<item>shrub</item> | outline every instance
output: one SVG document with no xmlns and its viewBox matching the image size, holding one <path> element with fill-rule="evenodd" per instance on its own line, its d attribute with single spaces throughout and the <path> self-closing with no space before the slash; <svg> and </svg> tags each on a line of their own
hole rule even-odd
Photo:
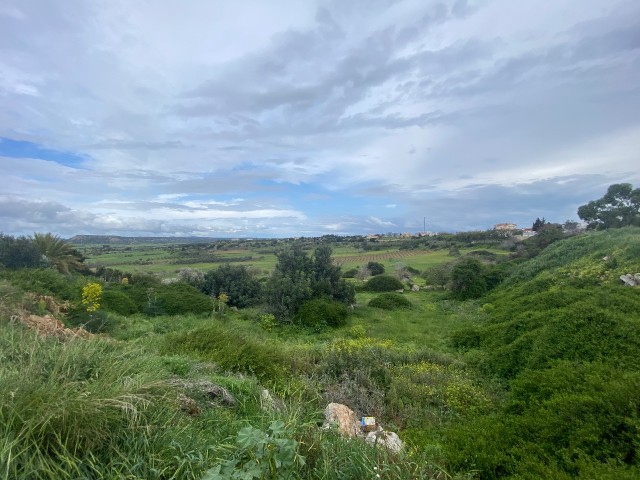
<svg viewBox="0 0 640 480">
<path fill-rule="evenodd" d="M 384 293 L 372 299 L 368 304 L 369 306 L 382 309 L 389 310 L 393 310 L 401 308 L 411 308 L 412 304 L 406 297 L 401 294 L 390 292 L 392 293 Z"/>
<path fill-rule="evenodd" d="M 453 267 L 452 274 L 452 284 L 451 288 L 456 298 L 463 300 L 477 298 L 483 295 L 487 292 L 487 288 L 486 279 L 484 273 L 484 266 L 475 258 L 468 257 Z"/>
<path fill-rule="evenodd" d="M 262 380 L 275 380 L 279 378 L 285 373 L 287 362 L 286 356 L 279 347 L 259 341 L 247 335 L 243 335 L 228 330 L 219 325 L 216 324 L 201 328 L 184 333 L 167 334 L 160 351 L 166 354 L 192 354 L 202 359 L 217 362 L 222 369 L 248 374 L 254 374 Z"/>
<path fill-rule="evenodd" d="M 108 288 L 103 291 L 102 304 L 104 309 L 117 313 L 124 316 L 132 315 L 138 313 L 139 309 L 133 300 L 123 291 L 119 289 Z"/>
<path fill-rule="evenodd" d="M 367 263 L 367 267 L 373 277 L 374 276 L 386 273 L 385 272 L 385 268 L 384 265 L 378 262 L 372 261 L 371 261 Z"/>
<path fill-rule="evenodd" d="M 212 311 L 212 303 L 211 299 L 190 285 L 178 283 L 172 285 L 164 286 L 158 290 L 158 303 L 162 311 L 167 314 L 172 315 L 191 313 L 203 313 Z"/>
<path fill-rule="evenodd" d="M 346 319 L 348 315 L 348 311 L 346 305 L 335 301 L 321 298 L 307 301 L 303 304 L 296 316 L 296 320 L 300 325 L 317 329 L 321 329 L 327 326 L 334 327 L 342 326 L 346 323 Z"/>
<path fill-rule="evenodd" d="M 359 271 L 357 268 L 351 268 L 353 269 L 346 270 L 342 275 L 343 278 L 356 278 L 357 275 Z"/>
<path fill-rule="evenodd" d="M 403 284 L 396 278 L 392 276 L 388 275 L 379 275 L 374 277 L 367 281 L 364 288 L 369 291 L 378 292 L 389 292 L 402 289 L 404 288 Z"/>
<path fill-rule="evenodd" d="M 259 302 L 261 295 L 261 284 L 249 270 L 244 265 L 238 266 L 226 264 L 215 270 L 208 271 L 201 280 L 202 290 L 205 294 L 217 297 L 222 293 L 228 294 L 228 301 L 229 305 L 241 308 L 253 305 Z"/>
</svg>

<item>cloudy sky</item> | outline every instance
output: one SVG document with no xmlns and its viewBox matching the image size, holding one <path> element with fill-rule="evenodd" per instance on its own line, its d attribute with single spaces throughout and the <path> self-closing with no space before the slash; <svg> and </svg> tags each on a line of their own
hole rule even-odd
<svg viewBox="0 0 640 480">
<path fill-rule="evenodd" d="M 611 183 L 640 183 L 640 3 L 636 0 L 461 0 L 439 3 L 423 0 L 262 0 L 214 1 L 198 0 L 3 0 L 0 4 L 0 232 L 16 234 L 50 231 L 63 236 L 80 234 L 228 236 L 280 236 L 421 231 L 425 216 L 428 231 L 485 229 L 500 221 L 529 226 L 537 216 L 560 222 L 575 218 L 578 205 L 600 197 Z"/>
</svg>

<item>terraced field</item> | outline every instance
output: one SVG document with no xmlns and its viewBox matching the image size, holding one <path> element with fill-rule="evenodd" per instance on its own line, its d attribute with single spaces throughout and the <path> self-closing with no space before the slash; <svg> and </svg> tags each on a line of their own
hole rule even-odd
<svg viewBox="0 0 640 480">
<path fill-rule="evenodd" d="M 389 251 L 381 253 L 377 253 L 354 255 L 334 256 L 334 263 L 338 265 L 343 265 L 356 263 L 357 264 L 364 264 L 372 261 L 379 262 L 386 260 L 397 259 L 405 259 L 429 254 L 430 250 L 403 250 L 401 251 Z"/>
</svg>

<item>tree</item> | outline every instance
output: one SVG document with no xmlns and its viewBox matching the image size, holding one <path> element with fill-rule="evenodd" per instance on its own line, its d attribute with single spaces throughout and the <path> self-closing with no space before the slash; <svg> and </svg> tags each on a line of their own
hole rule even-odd
<svg viewBox="0 0 640 480">
<path fill-rule="evenodd" d="M 15 238 L 11 236 L 6 236 L 0 233 L 0 266 L 11 269 L 26 268 L 32 268 L 42 266 L 42 257 L 37 247 L 31 239 L 26 237 L 19 237 Z"/>
<path fill-rule="evenodd" d="M 610 185 L 604 196 L 597 200 L 591 201 L 586 204 L 579 207 L 577 212 L 579 217 L 588 223 L 588 229 L 599 229 L 618 228 L 626 226 L 640 226 L 640 188 L 633 189 L 632 185 L 628 183 Z"/>
<path fill-rule="evenodd" d="M 84 259 L 80 253 L 62 239 L 49 233 L 43 234 L 36 233 L 34 236 L 34 242 L 40 252 L 49 264 L 56 266 L 59 272 L 64 273 L 68 273 L 72 270 L 80 271 L 85 268 L 82 263 Z"/>
<path fill-rule="evenodd" d="M 331 257 L 332 249 L 327 246 L 321 246 L 315 249 L 313 256 L 309 257 L 299 243 L 278 253 L 276 267 L 265 287 L 265 300 L 274 314 L 280 319 L 292 319 L 305 302 L 314 298 L 326 298 L 347 304 L 353 303 L 355 296 L 354 288 L 341 278 L 341 268 L 333 264 Z"/>
<path fill-rule="evenodd" d="M 371 275 L 378 275 L 383 274 L 385 273 L 385 269 L 384 265 L 378 262 L 372 261 L 371 261 L 367 263 L 367 267 L 371 273 Z"/>
<path fill-rule="evenodd" d="M 532 230 L 535 232 L 537 232 L 541 230 L 543 226 L 547 224 L 548 222 L 547 223 L 544 217 L 542 219 L 538 218 L 537 217 L 532 226 Z"/>
<path fill-rule="evenodd" d="M 431 267 L 426 270 L 422 275 L 430 285 L 437 286 L 444 289 L 451 279 L 451 275 L 453 267 L 453 263 L 443 263 Z"/>
<path fill-rule="evenodd" d="M 199 283 L 201 291 L 206 294 L 217 298 L 222 293 L 228 294 L 228 304 L 240 308 L 256 304 L 260 301 L 261 293 L 261 287 L 260 283 L 250 271 L 243 265 L 237 266 L 229 264 L 224 264 L 217 269 L 207 272 Z"/>
<path fill-rule="evenodd" d="M 454 266 L 452 272 L 452 284 L 451 288 L 456 298 L 463 300 L 480 297 L 487 292 L 487 285 L 485 275 L 485 267 L 480 261 L 474 258 L 468 257 Z"/>
</svg>

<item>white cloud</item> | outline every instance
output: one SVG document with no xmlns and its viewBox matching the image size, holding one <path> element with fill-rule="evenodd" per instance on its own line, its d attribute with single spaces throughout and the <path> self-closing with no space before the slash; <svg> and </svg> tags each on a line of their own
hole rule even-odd
<svg viewBox="0 0 640 480">
<path fill-rule="evenodd" d="M 292 235 L 312 222 L 316 230 L 339 231 L 405 225 L 411 218 L 387 220 L 370 215 L 379 207 L 442 201 L 471 194 L 479 186 L 539 185 L 548 179 L 600 174 L 612 181 L 632 181 L 637 178 L 640 96 L 631 79 L 640 76 L 639 5 L 633 1 L 562 0 L 542 5 L 536 1 L 491 0 L 470 5 L 403 0 L 398 2 L 332 1 L 214 2 L 157 0 L 151 4 L 135 2 L 56 2 L 11 0 L 0 7 L 0 137 L 33 142 L 46 148 L 79 154 L 85 159 L 77 169 L 46 159 L 0 158 L 0 191 L 17 198 L 56 203 L 78 213 L 73 219 L 103 230 L 134 231 L 137 221 L 155 231 L 198 231 L 195 222 L 225 222 L 226 230 L 259 228 Z M 344 196 L 370 189 L 379 201 L 373 208 L 367 200 L 348 203 L 359 222 L 344 224 L 339 206 L 321 214 L 298 203 L 298 192 L 309 186 Z M 461 225 L 472 225 L 473 204 L 452 217 Z M 240 222 L 261 219 L 264 225 L 232 225 L 233 214 Z M 172 204 L 165 212 L 151 204 Z"/>
</svg>

